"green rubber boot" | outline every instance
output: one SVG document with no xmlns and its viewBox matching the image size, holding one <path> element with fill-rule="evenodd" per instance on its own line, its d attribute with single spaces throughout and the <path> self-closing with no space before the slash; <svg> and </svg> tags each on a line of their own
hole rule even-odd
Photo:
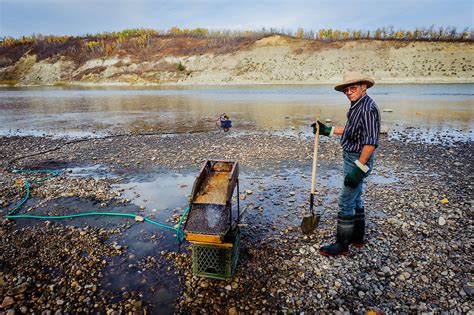
<svg viewBox="0 0 474 315">
<path fill-rule="evenodd" d="M 320 248 L 320 254 L 326 256 L 332 256 L 347 255 L 349 251 L 349 245 L 351 242 L 353 236 L 354 224 L 354 216 L 347 216 L 339 215 L 338 218 L 337 225 L 336 242 L 332 244 L 326 245 Z"/>
</svg>

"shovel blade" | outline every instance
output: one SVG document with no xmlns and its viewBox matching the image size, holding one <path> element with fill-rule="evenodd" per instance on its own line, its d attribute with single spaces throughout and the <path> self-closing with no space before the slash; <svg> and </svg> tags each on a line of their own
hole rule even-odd
<svg viewBox="0 0 474 315">
<path fill-rule="evenodd" d="M 301 223 L 301 227 L 303 234 L 308 234 L 313 232 L 319 223 L 320 221 L 321 216 L 317 214 L 315 215 L 313 215 L 304 217 Z"/>
</svg>

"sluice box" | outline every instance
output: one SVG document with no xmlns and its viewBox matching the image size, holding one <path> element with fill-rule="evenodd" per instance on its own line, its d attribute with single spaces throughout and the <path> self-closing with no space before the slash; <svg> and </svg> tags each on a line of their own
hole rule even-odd
<svg viewBox="0 0 474 315">
<path fill-rule="evenodd" d="M 239 191 L 238 175 L 239 171 L 238 163 L 233 161 L 217 160 L 207 160 L 201 168 L 193 186 L 190 201 L 190 207 L 184 228 L 186 239 L 192 243 L 193 265 L 193 273 L 198 276 L 221 279 L 230 278 L 234 273 L 239 254 L 240 232 L 238 225 L 240 218 Z M 237 187 L 237 206 L 233 207 L 232 198 Z"/>
<path fill-rule="evenodd" d="M 194 183 L 191 195 L 190 208 L 184 229 L 187 241 L 194 241 L 212 243 L 222 243 L 226 234 L 232 229 L 237 227 L 240 215 L 238 193 L 239 195 L 238 180 L 239 167 L 237 162 L 229 161 L 221 161 L 207 160 L 201 168 L 199 173 Z M 237 186 L 237 205 L 234 209 L 232 206 L 232 196 Z"/>
</svg>

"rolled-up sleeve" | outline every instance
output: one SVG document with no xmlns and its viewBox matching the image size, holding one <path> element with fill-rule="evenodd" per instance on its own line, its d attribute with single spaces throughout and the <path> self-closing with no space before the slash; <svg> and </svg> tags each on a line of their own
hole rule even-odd
<svg viewBox="0 0 474 315">
<path fill-rule="evenodd" d="M 373 145 L 377 147 L 379 141 L 380 123 L 380 119 L 379 114 L 377 109 L 372 108 L 363 112 L 362 119 L 362 123 L 363 129 L 362 136 L 362 142 L 360 142 L 364 145 Z"/>
</svg>

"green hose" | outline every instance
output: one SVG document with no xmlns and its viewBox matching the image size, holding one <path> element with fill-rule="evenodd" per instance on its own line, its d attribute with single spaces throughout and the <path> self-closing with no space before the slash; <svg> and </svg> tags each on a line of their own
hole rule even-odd
<svg viewBox="0 0 474 315">
<path fill-rule="evenodd" d="M 135 218 L 143 218 L 144 221 L 158 226 L 175 231 L 178 242 L 181 243 L 184 239 L 184 233 L 181 226 L 183 220 L 189 210 L 189 206 L 184 212 L 180 219 L 177 228 L 157 222 L 146 217 L 134 214 L 111 212 L 91 212 L 78 214 L 58 216 L 41 216 L 37 215 L 13 214 L 27 201 L 30 196 L 30 182 L 33 183 L 43 182 L 59 175 L 62 172 L 55 170 L 13 170 L 14 173 L 45 173 L 52 174 L 42 179 L 34 180 L 29 180 L 25 179 L 25 185 L 26 195 L 22 199 L 12 210 L 8 211 L 6 218 L 13 219 L 23 218 L 48 220 L 53 219 L 66 219 L 79 217 L 104 215 L 105 216 L 118 216 Z"/>
</svg>

